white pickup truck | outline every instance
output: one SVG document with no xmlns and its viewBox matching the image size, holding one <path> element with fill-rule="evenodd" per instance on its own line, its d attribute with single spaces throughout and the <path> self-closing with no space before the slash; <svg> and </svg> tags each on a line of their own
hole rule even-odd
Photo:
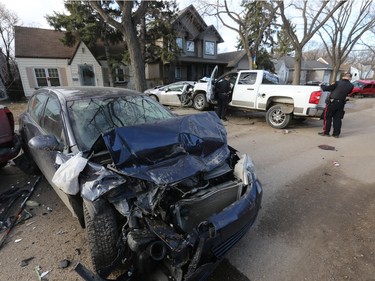
<svg viewBox="0 0 375 281">
<path fill-rule="evenodd" d="M 287 127 L 294 118 L 320 117 L 325 107 L 325 98 L 321 89 L 319 86 L 279 85 L 278 84 L 278 77 L 272 73 L 262 70 L 242 70 L 224 74 L 230 76 L 230 80 L 233 87 L 232 90 L 231 101 L 228 106 L 244 109 L 248 109 L 262 111 L 266 111 L 266 121 L 271 127 L 281 129 Z M 194 108 L 201 111 L 216 104 L 214 92 L 215 84 L 224 79 L 224 75 L 214 80 L 217 70 L 216 66 L 211 76 L 206 82 L 199 82 L 194 85 L 193 104 Z"/>
</svg>

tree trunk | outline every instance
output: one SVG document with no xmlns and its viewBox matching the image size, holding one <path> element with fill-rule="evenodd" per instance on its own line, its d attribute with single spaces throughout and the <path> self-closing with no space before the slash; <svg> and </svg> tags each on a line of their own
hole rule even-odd
<svg viewBox="0 0 375 281">
<path fill-rule="evenodd" d="M 139 41 L 136 34 L 137 34 L 131 22 L 131 18 L 124 22 L 122 26 L 123 26 L 126 44 L 127 44 L 131 62 L 133 70 L 134 77 L 133 77 L 135 85 L 135 89 L 140 92 L 144 92 L 146 90 L 145 67 L 144 57 L 141 48 Z M 126 22 L 129 20 L 130 22 Z"/>
<path fill-rule="evenodd" d="M 295 61 L 294 66 L 293 81 L 293 85 L 299 85 L 300 83 L 301 70 L 302 62 L 302 48 L 301 50 L 297 50 L 296 48 L 295 53 Z"/>
<path fill-rule="evenodd" d="M 331 73 L 330 83 L 332 83 L 336 81 L 337 79 L 337 75 L 339 71 L 339 66 L 335 65 L 333 65 L 332 74 Z"/>
<path fill-rule="evenodd" d="M 114 75 L 112 61 L 110 58 L 109 42 L 108 41 L 107 35 L 105 33 L 104 38 L 104 45 L 106 58 L 108 65 L 108 72 L 109 86 L 112 87 L 114 86 L 114 80 L 113 73 Z"/>
</svg>

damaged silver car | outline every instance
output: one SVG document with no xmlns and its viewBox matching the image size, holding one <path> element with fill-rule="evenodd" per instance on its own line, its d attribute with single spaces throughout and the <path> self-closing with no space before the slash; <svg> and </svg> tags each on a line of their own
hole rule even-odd
<svg viewBox="0 0 375 281">
<path fill-rule="evenodd" d="M 21 137 L 26 144 L 24 154 L 33 160 L 68 208 L 86 230 L 94 269 L 103 279 L 119 267 L 124 273 L 118 280 L 206 280 L 223 257 L 249 229 L 256 219 L 262 198 L 262 187 L 255 173 L 251 158 L 247 154 L 239 157 L 235 149 L 228 145 L 225 127 L 213 111 L 193 115 L 177 116 L 150 98 L 137 92 L 116 88 L 86 87 L 68 88 L 41 88 L 30 98 L 27 110 L 20 118 Z"/>
</svg>

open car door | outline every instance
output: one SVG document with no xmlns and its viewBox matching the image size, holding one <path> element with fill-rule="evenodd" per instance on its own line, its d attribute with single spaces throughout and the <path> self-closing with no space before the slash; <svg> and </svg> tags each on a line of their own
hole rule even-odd
<svg viewBox="0 0 375 281">
<path fill-rule="evenodd" d="M 211 74 L 209 81 L 207 82 L 207 86 L 206 97 L 207 101 L 211 103 L 211 102 L 215 100 L 214 89 L 213 85 L 214 85 L 216 74 L 217 76 L 218 68 L 218 67 L 217 64 Z"/>
</svg>

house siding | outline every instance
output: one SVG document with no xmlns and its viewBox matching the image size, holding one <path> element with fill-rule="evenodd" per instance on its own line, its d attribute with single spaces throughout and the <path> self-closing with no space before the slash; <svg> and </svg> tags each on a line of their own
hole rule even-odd
<svg viewBox="0 0 375 281">
<path fill-rule="evenodd" d="M 102 68 L 98 61 L 95 58 L 85 44 L 81 42 L 73 59 L 70 65 L 71 77 L 70 81 L 72 86 L 81 86 L 82 84 L 80 80 L 79 66 L 84 65 L 88 65 L 93 67 L 93 71 L 95 75 L 95 86 L 104 86 Z"/>
<path fill-rule="evenodd" d="M 63 68 L 65 71 L 66 80 L 71 81 L 71 77 L 69 71 L 67 71 L 67 59 L 51 59 L 29 58 L 16 58 L 19 69 L 20 77 L 22 81 L 23 89 L 26 97 L 31 96 L 36 89 L 37 85 L 35 78 L 34 72 L 34 68 L 55 68 L 59 69 L 60 84 L 62 81 L 61 72 Z M 67 85 L 71 86 L 69 83 Z"/>
</svg>

